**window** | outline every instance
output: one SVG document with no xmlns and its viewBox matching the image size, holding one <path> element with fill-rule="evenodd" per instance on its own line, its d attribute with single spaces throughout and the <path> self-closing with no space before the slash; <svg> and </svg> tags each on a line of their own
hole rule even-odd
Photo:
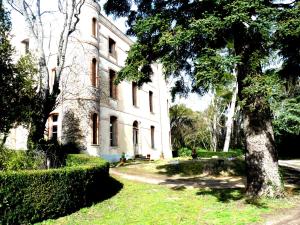
<svg viewBox="0 0 300 225">
<path fill-rule="evenodd" d="M 116 46 L 116 43 L 113 39 L 109 38 L 109 54 L 113 55 L 112 56 L 116 57 L 116 48 L 115 50 Z"/>
<path fill-rule="evenodd" d="M 53 116 L 52 114 L 52 119 L 53 123 L 58 121 L 58 114 L 54 114 Z"/>
<path fill-rule="evenodd" d="M 155 127 L 153 126 L 151 126 L 151 148 L 153 148 L 154 150 L 155 146 L 155 141 L 154 137 L 155 133 Z"/>
<path fill-rule="evenodd" d="M 55 140 L 57 140 L 58 134 L 58 114 L 52 114 L 49 119 L 49 138 Z"/>
<path fill-rule="evenodd" d="M 153 113 L 153 92 L 151 91 L 149 91 L 149 102 L 150 112 Z"/>
<path fill-rule="evenodd" d="M 98 143 L 98 114 L 96 113 L 95 112 L 92 116 L 92 144 L 93 144 L 97 145 Z"/>
<path fill-rule="evenodd" d="M 29 39 L 26 39 L 21 42 L 23 45 L 23 50 L 24 54 L 28 54 L 29 52 Z"/>
<path fill-rule="evenodd" d="M 134 106 L 137 106 L 137 83 L 136 82 L 132 82 L 132 102 Z"/>
<path fill-rule="evenodd" d="M 52 92 L 54 83 L 55 83 L 56 75 L 56 68 L 53 68 L 51 71 L 49 79 L 49 84 L 50 92 Z"/>
<path fill-rule="evenodd" d="M 138 145 L 138 122 L 136 121 L 134 121 L 133 126 L 133 143 L 134 147 Z"/>
<path fill-rule="evenodd" d="M 92 60 L 91 71 L 91 80 L 92 86 L 96 87 L 97 83 L 96 81 L 97 79 L 97 61 L 94 57 Z"/>
<path fill-rule="evenodd" d="M 92 35 L 96 37 L 97 35 L 97 22 L 96 18 L 93 18 L 92 21 Z"/>
<path fill-rule="evenodd" d="M 111 116 L 110 119 L 110 146 L 117 146 L 117 117 L 113 116 Z"/>
<path fill-rule="evenodd" d="M 115 71 L 111 70 L 109 70 L 109 83 L 110 93 L 110 97 L 116 99 L 117 97 L 117 87 L 114 83 L 115 79 L 116 79 L 116 75 Z"/>
</svg>

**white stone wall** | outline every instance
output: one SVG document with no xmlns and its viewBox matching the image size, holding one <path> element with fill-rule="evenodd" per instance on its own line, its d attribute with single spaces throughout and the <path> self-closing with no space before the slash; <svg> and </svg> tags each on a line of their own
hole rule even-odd
<svg viewBox="0 0 300 225">
<path fill-rule="evenodd" d="M 169 96 L 165 81 L 162 74 L 162 70 L 161 66 L 156 64 L 152 66 L 153 72 L 152 82 L 143 85 L 137 92 L 137 106 L 133 106 L 132 101 L 132 82 L 124 81 L 117 86 L 117 99 L 113 99 L 109 97 L 109 70 L 119 71 L 125 64 L 128 50 L 133 42 L 114 26 L 110 21 L 100 14 L 100 7 L 93 0 L 88 0 L 82 9 L 78 30 L 73 34 L 70 40 L 66 57 L 66 67 L 63 74 L 60 86 L 61 92 L 59 99 L 59 105 L 52 113 L 59 113 L 58 128 L 58 139 L 64 142 L 65 138 L 64 131 L 68 125 L 64 122 L 65 115 L 68 111 L 72 111 L 77 118 L 80 118 L 80 129 L 84 135 L 83 142 L 84 148 L 89 154 L 102 156 L 110 161 L 118 161 L 123 151 L 129 159 L 137 153 L 144 156 L 150 155 L 151 159 L 157 159 L 163 156 L 166 158 L 172 157 L 170 142 L 170 127 L 167 102 Z M 110 116 L 117 116 L 117 134 L 118 146 L 110 147 Z M 99 140 L 97 145 L 92 144 L 92 124 L 91 115 L 96 112 L 99 116 L 98 133 Z M 91 67 L 91 62 L 94 57 L 97 61 L 98 87 L 93 87 L 90 79 Z M 134 152 L 133 141 L 133 122 L 138 120 L 139 134 L 139 145 L 136 153 Z M 108 42 L 109 38 L 113 39 L 116 43 L 116 56 L 110 56 L 108 49 Z M 49 70 L 55 67 L 55 44 L 52 44 L 54 50 L 52 55 L 49 59 Z M 155 148 L 151 149 L 151 126 L 155 126 Z M 96 36 L 92 35 L 92 18 L 96 18 L 98 23 Z M 153 113 L 150 112 L 149 101 L 149 91 L 153 91 Z M 15 43 L 23 39 L 16 36 Z"/>
</svg>

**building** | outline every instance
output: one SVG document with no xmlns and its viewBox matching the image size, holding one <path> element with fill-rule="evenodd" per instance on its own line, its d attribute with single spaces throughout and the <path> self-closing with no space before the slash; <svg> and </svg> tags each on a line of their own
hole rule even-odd
<svg viewBox="0 0 300 225">
<path fill-rule="evenodd" d="M 57 106 L 48 119 L 47 128 L 47 137 L 56 138 L 63 143 L 71 142 L 74 138 L 80 139 L 80 144 L 83 150 L 92 155 L 100 156 L 110 161 L 118 161 L 123 152 L 129 158 L 139 155 L 156 159 L 161 157 L 168 158 L 172 157 L 170 142 L 170 125 L 168 113 L 168 99 L 169 95 L 160 64 L 152 64 L 153 74 L 152 81 L 139 88 L 135 82 L 124 81 L 117 86 L 113 83 L 118 71 L 124 66 L 128 51 L 133 42 L 106 18 L 100 12 L 100 6 L 94 0 L 87 0 L 82 9 L 78 29 L 70 39 L 66 57 L 66 66 L 60 84 L 61 92 Z M 20 52 L 34 51 L 34 44 L 25 30 L 21 33 L 19 24 L 18 33 L 13 39 L 13 43 Z M 26 148 L 26 129 L 20 127 L 12 131 L 8 139 L 7 145 L 14 148 Z M 51 52 L 51 44 L 48 51 L 49 58 L 48 63 L 50 70 L 50 88 L 55 74 L 55 52 Z M 47 39 L 54 39 L 55 35 L 50 34 Z"/>
</svg>

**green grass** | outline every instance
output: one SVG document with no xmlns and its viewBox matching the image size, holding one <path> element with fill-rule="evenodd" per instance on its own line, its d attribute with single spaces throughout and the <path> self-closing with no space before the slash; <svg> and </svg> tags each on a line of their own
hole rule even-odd
<svg viewBox="0 0 300 225">
<path fill-rule="evenodd" d="M 129 224 L 148 225 L 163 225 L 184 224 L 188 225 L 197 224 L 247 224 L 257 222 L 263 222 L 262 215 L 273 211 L 276 209 L 290 207 L 294 204 L 287 199 L 275 200 L 263 200 L 256 204 L 247 204 L 241 190 L 233 189 L 222 190 L 186 189 L 182 189 L 174 190 L 164 186 L 138 183 L 116 178 L 123 184 L 123 188 L 119 192 L 109 199 L 94 205 L 88 208 L 84 208 L 79 211 L 68 216 L 53 220 L 44 221 L 40 224 L 49 224 L 92 225 L 100 224 L 107 225 L 125 225 Z"/>
</svg>

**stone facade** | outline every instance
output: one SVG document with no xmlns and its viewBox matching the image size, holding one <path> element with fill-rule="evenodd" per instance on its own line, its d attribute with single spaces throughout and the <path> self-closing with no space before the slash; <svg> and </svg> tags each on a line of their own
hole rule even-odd
<svg viewBox="0 0 300 225">
<path fill-rule="evenodd" d="M 70 40 L 66 56 L 66 66 L 64 70 L 60 85 L 61 92 L 57 107 L 50 116 L 47 125 L 49 138 L 55 137 L 63 143 L 69 142 L 79 138 L 82 149 L 92 155 L 98 155 L 110 161 L 118 161 L 123 152 L 129 158 L 139 155 L 148 156 L 152 159 L 157 159 L 161 157 L 168 158 L 172 157 L 170 142 L 170 123 L 168 113 L 168 89 L 162 73 L 161 64 L 152 64 L 153 73 L 152 82 L 145 84 L 141 87 L 137 87 L 134 82 L 124 81 L 115 87 L 113 82 L 117 72 L 124 66 L 128 51 L 133 42 L 106 18 L 101 14 L 99 5 L 92 0 L 88 0 L 83 7 L 78 28 Z M 22 141 L 26 138 L 26 131 L 22 128 L 18 128 L 11 132 L 8 142 L 10 147 L 25 148 L 25 142 L 18 143 L 16 136 L 23 135 Z M 30 36 L 26 36 L 25 32 L 15 36 L 14 43 L 18 49 L 24 48 L 22 40 L 28 40 L 30 50 L 34 51 L 34 43 L 30 43 Z M 55 52 L 49 59 L 50 74 L 54 74 L 50 80 L 54 78 L 55 68 Z"/>
</svg>

